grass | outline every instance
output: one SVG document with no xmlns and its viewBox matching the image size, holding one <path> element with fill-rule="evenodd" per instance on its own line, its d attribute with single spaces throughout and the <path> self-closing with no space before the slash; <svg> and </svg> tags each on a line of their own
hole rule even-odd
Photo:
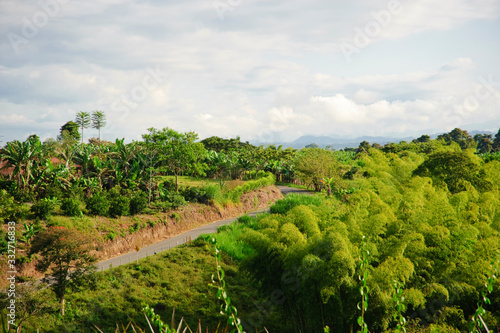
<svg viewBox="0 0 500 333">
<path fill-rule="evenodd" d="M 241 217 L 235 222 L 229 225 L 226 225 L 218 228 L 218 232 L 214 234 L 204 234 L 199 236 L 199 238 L 207 241 L 214 238 L 216 239 L 218 248 L 225 252 L 233 259 L 240 261 L 252 254 L 254 250 L 248 243 L 243 242 L 240 238 L 240 236 L 250 229 L 256 228 L 257 220 L 246 215 L 246 216 Z"/>
<path fill-rule="evenodd" d="M 294 188 L 308 190 L 307 186 L 306 185 L 302 185 L 291 183 L 289 183 L 277 182 L 276 185 L 280 185 Z"/>
<path fill-rule="evenodd" d="M 178 179 L 179 185 L 182 186 L 203 187 L 207 185 L 212 183 L 217 184 L 217 182 L 218 181 L 205 178 L 199 178 L 188 176 L 179 176 Z M 171 181 L 175 182 L 175 176 L 163 176 L 158 178 L 161 181 Z"/>
<path fill-rule="evenodd" d="M 141 260 L 139 264 L 133 263 L 98 273 L 98 283 L 94 290 L 83 290 L 71 293 L 67 296 L 67 314 L 64 319 L 58 315 L 56 310 L 31 318 L 25 326 L 27 331 L 34 331 L 38 328 L 45 332 L 77 331 L 92 332 L 93 324 L 97 325 L 104 332 L 114 331 L 117 323 L 127 324 L 131 319 L 142 329 L 148 328 L 141 310 L 143 302 L 149 304 L 162 318 L 165 322 L 169 323 L 174 308 L 178 322 L 182 316 L 194 331 L 200 318 L 203 328 L 212 331 L 220 322 L 225 323 L 225 319 L 219 313 L 219 302 L 216 297 L 216 289 L 210 286 L 211 276 L 215 271 L 214 248 L 203 240 L 196 240 L 193 245 L 173 249 L 167 252 Z M 259 301 L 259 295 L 246 274 L 239 273 L 238 266 L 226 255 L 222 255 L 222 266 L 226 274 L 227 289 L 231 296 L 233 303 L 237 305 L 239 314 L 243 317 L 254 310 L 252 300 Z"/>
</svg>

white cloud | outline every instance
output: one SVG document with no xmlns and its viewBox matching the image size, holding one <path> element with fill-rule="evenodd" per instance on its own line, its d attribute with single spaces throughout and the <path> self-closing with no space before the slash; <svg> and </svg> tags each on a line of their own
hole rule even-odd
<svg viewBox="0 0 500 333">
<path fill-rule="evenodd" d="M 137 139 L 150 127 L 171 127 L 181 131 L 194 130 L 202 137 L 216 135 L 226 137 L 240 135 L 244 140 L 256 137 L 291 140 L 302 134 L 396 133 L 446 127 L 458 117 L 461 125 L 473 124 L 473 118 L 498 123 L 498 95 L 480 102 L 480 108 L 472 113 L 463 111 L 463 101 L 478 89 L 478 77 L 499 71 L 497 62 L 484 63 L 468 54 L 436 54 L 432 45 L 420 45 L 423 52 L 411 56 L 412 68 L 407 67 L 381 72 L 378 58 L 356 63 L 356 68 L 351 68 L 342 60 L 338 62 L 338 43 L 345 38 L 352 38 L 353 28 L 363 26 L 372 19 L 371 12 L 386 9 L 386 0 L 362 0 L 358 3 L 293 0 L 286 2 L 243 1 L 220 20 L 210 1 L 177 2 L 92 0 L 66 2 L 17 55 L 6 38 L 0 40 L 0 130 L 7 139 L 23 138 L 30 132 L 51 133 L 55 138 L 61 125 L 72 119 L 77 111 L 103 110 L 108 114 L 109 124 L 104 133 L 106 139 L 120 138 Z M 447 0 L 439 2 L 401 0 L 402 10 L 376 39 L 401 40 L 421 32 L 451 30 L 470 21 L 493 20 L 499 17 L 499 2 L 495 0 Z M 24 17 L 31 18 L 41 8 L 40 4 L 6 0 L 0 3 L 0 31 L 4 36 L 9 32 L 22 33 Z M 145 98 L 133 99 L 131 94 L 141 92 L 149 68 L 159 68 L 167 73 L 161 83 L 146 91 Z M 498 42 L 485 32 L 475 49 L 484 49 Z M 400 50 L 389 47 L 384 51 L 388 62 L 399 63 Z M 458 33 L 453 40 L 441 41 L 456 46 L 462 41 Z M 426 57 L 438 59 L 431 67 L 423 61 Z M 480 72 L 487 65 L 488 73 Z M 89 130 L 89 137 L 96 134 Z"/>
</svg>

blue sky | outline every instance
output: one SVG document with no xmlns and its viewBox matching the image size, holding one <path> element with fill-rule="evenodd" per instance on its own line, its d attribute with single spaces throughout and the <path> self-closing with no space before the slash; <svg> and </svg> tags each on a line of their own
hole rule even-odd
<svg viewBox="0 0 500 333">
<path fill-rule="evenodd" d="M 499 131 L 500 121 L 500 0 L 394 0 L 318 1 L 208 0 L 203 1 L 103 0 L 48 0 L 32 1 L 0 0 L 0 136 L 2 143 L 36 133 L 43 139 L 57 136 L 60 127 L 81 111 L 104 110 L 108 118 L 108 126 L 101 132 L 105 140 L 125 137 L 127 141 L 138 140 L 151 127 L 198 132 L 201 138 L 215 135 L 261 141 L 291 141 L 304 134 L 354 137 L 364 135 L 402 137 L 444 132 L 455 128 Z M 84 138 L 97 136 L 97 130 L 87 129 Z"/>
</svg>

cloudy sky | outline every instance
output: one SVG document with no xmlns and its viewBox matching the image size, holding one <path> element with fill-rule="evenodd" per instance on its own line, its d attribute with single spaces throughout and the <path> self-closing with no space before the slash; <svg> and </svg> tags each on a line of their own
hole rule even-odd
<svg viewBox="0 0 500 333">
<path fill-rule="evenodd" d="M 195 131 L 203 138 L 215 135 L 227 138 L 239 135 L 243 140 L 274 141 L 291 141 L 305 134 L 353 137 L 364 135 L 401 137 L 444 132 L 456 128 L 498 131 L 500 124 L 500 0 L 337 0 L 297 0 L 281 1 L 259 0 L 0 0 L 0 137 L 2 143 L 16 139 L 23 140 L 34 132 L 43 139 L 57 136 L 61 125 L 74 118 L 77 111 L 104 110 L 109 122 L 102 134 L 107 141 L 125 137 L 127 141 L 140 140 L 149 127 L 168 127 L 181 131 Z M 97 136 L 97 130 L 87 129 L 84 138 Z"/>
</svg>

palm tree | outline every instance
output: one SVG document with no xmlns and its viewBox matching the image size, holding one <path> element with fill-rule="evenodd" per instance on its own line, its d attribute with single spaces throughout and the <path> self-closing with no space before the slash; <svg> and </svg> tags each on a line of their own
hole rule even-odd
<svg viewBox="0 0 500 333">
<path fill-rule="evenodd" d="M 76 118 L 75 122 L 80 126 L 82 133 L 81 138 L 82 136 L 82 145 L 83 143 L 83 130 L 84 128 L 88 128 L 90 126 L 91 122 L 90 113 L 81 111 L 76 114 Z"/>
<path fill-rule="evenodd" d="M 92 120 L 91 118 L 92 124 L 92 128 L 94 128 L 98 130 L 99 132 L 99 145 L 101 145 L 101 139 L 100 132 L 101 128 L 106 126 L 106 116 L 104 112 L 102 111 L 97 110 L 92 113 Z"/>
</svg>

